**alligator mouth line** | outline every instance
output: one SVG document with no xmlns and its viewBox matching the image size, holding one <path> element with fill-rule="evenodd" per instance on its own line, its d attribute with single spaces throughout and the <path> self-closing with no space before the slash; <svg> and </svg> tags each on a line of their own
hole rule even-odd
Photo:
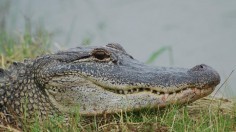
<svg viewBox="0 0 236 132">
<path fill-rule="evenodd" d="M 215 83 L 214 82 L 210 84 L 206 84 L 202 86 L 197 87 L 192 85 L 184 87 L 175 91 L 160 91 L 155 89 L 142 87 L 139 88 L 137 87 L 129 89 L 121 90 L 123 89 L 116 89 L 110 88 L 106 86 L 100 84 L 93 80 L 88 78 L 89 77 L 83 76 L 86 78 L 94 84 L 98 86 L 107 91 L 120 95 L 129 95 L 143 93 L 149 93 L 157 95 L 175 95 L 180 94 L 186 91 L 191 91 L 195 93 L 197 93 L 201 95 L 205 93 L 208 93 L 214 91 L 215 88 L 216 87 L 211 85 Z M 69 75 L 73 75 L 75 73 L 69 73 Z M 61 76 L 60 74 L 59 76 Z"/>
<path fill-rule="evenodd" d="M 140 93 L 147 92 L 158 95 L 162 95 L 166 94 L 170 95 L 179 94 L 185 91 L 191 90 L 192 91 L 195 93 L 201 93 L 199 94 L 207 92 L 215 90 L 214 89 L 214 87 L 205 86 L 204 88 L 191 87 L 187 87 L 180 90 L 178 90 L 174 92 L 169 91 L 167 92 L 160 91 L 154 90 L 150 88 L 134 88 L 126 90 L 120 90 L 122 89 L 116 90 L 108 88 L 105 88 L 105 90 L 107 90 L 113 93 L 123 95 L 132 94 L 136 94 Z"/>
</svg>

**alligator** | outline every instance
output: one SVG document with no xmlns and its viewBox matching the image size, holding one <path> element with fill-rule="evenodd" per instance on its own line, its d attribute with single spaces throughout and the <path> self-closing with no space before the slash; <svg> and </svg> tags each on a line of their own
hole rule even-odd
<svg viewBox="0 0 236 132">
<path fill-rule="evenodd" d="M 116 43 L 110 43 L 104 46 L 79 47 L 61 51 L 56 53 L 39 56 L 34 59 L 28 59 L 23 62 L 13 62 L 8 69 L 0 68 L 0 113 L 6 117 L 0 121 L 1 124 L 11 124 L 13 120 L 20 119 L 24 116 L 31 119 L 37 113 L 41 119 L 45 119 L 47 116 L 75 112 L 75 108 L 79 108 L 79 114 L 82 116 L 91 116 L 118 113 L 124 111 L 134 111 L 146 108 L 163 108 L 169 105 L 176 104 L 183 104 L 190 103 L 198 99 L 208 95 L 213 92 L 215 88 L 220 82 L 220 76 L 214 69 L 204 64 L 198 65 L 191 68 L 163 67 L 159 67 L 149 66 L 134 59 L 131 55 L 127 53 L 121 45 Z"/>
</svg>

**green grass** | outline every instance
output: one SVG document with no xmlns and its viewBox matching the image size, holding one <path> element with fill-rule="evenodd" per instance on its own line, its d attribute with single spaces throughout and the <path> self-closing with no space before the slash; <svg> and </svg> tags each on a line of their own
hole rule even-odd
<svg viewBox="0 0 236 132">
<path fill-rule="evenodd" d="M 79 112 L 75 112 L 75 114 L 68 115 L 68 121 L 66 125 L 64 121 L 65 117 L 61 116 L 50 118 L 43 122 L 38 121 L 39 118 L 36 115 L 35 122 L 30 125 L 26 123 L 24 128 L 25 132 L 26 130 L 34 132 L 43 131 L 55 131 L 59 132 L 76 131 L 143 131 L 145 132 L 162 130 L 165 131 L 181 132 L 183 131 L 190 132 L 194 131 L 201 132 L 211 132 L 236 131 L 236 112 L 236 108 L 234 104 L 228 100 L 220 99 L 204 98 L 186 106 L 178 106 L 174 105 L 169 107 L 165 109 L 149 109 L 147 108 L 139 111 L 133 112 L 124 112 L 118 113 L 114 115 L 110 115 L 97 117 L 79 117 Z"/>
<path fill-rule="evenodd" d="M 138 131 L 158 131 L 158 130 L 178 132 L 187 131 L 191 132 L 193 131 L 206 132 L 219 131 L 217 132 L 228 131 L 236 131 L 236 108 L 233 102 L 227 100 L 215 99 L 208 99 L 204 98 L 195 102 L 190 105 L 181 107 L 177 106 L 171 106 L 163 110 L 153 109 L 146 109 L 136 112 L 128 112 L 118 113 L 114 115 L 106 115 L 106 117 L 80 117 L 79 113 L 68 115 L 68 122 L 65 124 L 65 117 L 62 116 L 50 117 L 42 123 L 36 113 L 33 123 L 27 123 L 26 118 L 22 130 L 35 132 L 44 131 L 54 131 L 58 132 L 75 131 Z M 39 30 L 33 34 L 26 33 L 22 35 L 14 36 L 10 35 L 5 32 L 0 33 L 0 67 L 6 67 L 13 61 L 21 61 L 25 58 L 33 58 L 48 51 L 49 45 L 51 41 L 50 36 L 46 31 Z M 150 63 L 154 61 L 159 55 L 165 51 L 171 52 L 171 47 L 165 47 L 158 50 L 151 56 L 148 62 Z M 5 127 L 5 128 L 5 130 L 18 131 L 10 127 Z M 2 125 L 0 128 L 4 128 Z"/>
</svg>

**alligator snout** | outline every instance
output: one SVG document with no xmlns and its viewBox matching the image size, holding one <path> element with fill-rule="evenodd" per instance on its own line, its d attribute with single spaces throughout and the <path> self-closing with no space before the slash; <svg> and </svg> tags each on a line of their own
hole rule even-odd
<svg viewBox="0 0 236 132">
<path fill-rule="evenodd" d="M 199 64 L 201 65 L 197 65 L 192 68 L 188 70 L 188 73 L 197 78 L 199 80 L 197 80 L 199 83 L 204 82 L 206 83 L 206 81 L 208 85 L 215 85 L 215 86 L 219 84 L 220 82 L 220 76 L 218 72 L 211 67 L 205 64 Z"/>
</svg>

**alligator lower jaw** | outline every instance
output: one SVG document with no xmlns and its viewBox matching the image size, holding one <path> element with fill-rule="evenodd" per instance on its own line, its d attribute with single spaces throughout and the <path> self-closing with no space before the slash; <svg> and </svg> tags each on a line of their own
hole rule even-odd
<svg viewBox="0 0 236 132">
<path fill-rule="evenodd" d="M 160 97 L 163 101 L 164 102 L 163 105 L 159 105 L 158 107 L 164 107 L 170 104 L 179 104 L 190 103 L 198 99 L 206 96 L 210 94 L 214 91 L 215 87 L 210 87 L 202 89 L 196 88 L 189 88 L 185 90 L 182 90 L 181 92 L 174 94 L 169 94 L 159 95 L 162 97 Z"/>
</svg>

